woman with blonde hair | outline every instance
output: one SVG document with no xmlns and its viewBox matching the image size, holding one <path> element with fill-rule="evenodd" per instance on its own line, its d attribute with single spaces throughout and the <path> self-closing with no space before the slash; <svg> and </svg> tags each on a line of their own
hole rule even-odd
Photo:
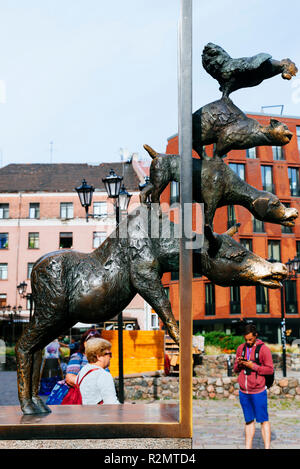
<svg viewBox="0 0 300 469">
<path fill-rule="evenodd" d="M 114 382 L 111 373 L 105 370 L 105 369 L 109 367 L 112 355 L 111 350 L 111 343 L 105 339 L 99 338 L 92 338 L 85 344 L 85 352 L 88 362 L 80 371 L 78 377 L 78 383 L 80 383 L 80 390 L 82 398 L 82 404 L 85 405 L 110 404 L 119 404 L 116 394 Z"/>
</svg>

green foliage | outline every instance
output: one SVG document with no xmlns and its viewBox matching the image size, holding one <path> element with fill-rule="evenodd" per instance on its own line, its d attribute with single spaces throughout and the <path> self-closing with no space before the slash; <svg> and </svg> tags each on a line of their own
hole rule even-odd
<svg viewBox="0 0 300 469">
<path fill-rule="evenodd" d="M 15 347 L 11 346 L 13 347 L 6 347 L 6 355 L 9 356 L 15 356 Z"/>
<path fill-rule="evenodd" d="M 207 345 L 219 347 L 224 351 L 236 351 L 237 347 L 244 342 L 244 336 L 239 336 L 229 335 L 224 332 L 220 331 L 210 331 L 212 332 L 207 332 L 203 334 L 205 339 L 205 346 Z"/>
</svg>

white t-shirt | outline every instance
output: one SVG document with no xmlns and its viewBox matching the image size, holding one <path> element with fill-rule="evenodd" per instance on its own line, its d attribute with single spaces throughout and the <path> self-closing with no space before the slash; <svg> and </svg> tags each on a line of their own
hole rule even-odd
<svg viewBox="0 0 300 469">
<path fill-rule="evenodd" d="M 92 372 L 85 376 L 80 386 L 80 390 L 82 398 L 83 405 L 96 405 L 103 400 L 103 404 L 119 404 L 116 394 L 114 382 L 111 374 L 107 371 L 100 367 L 93 364 L 86 364 L 80 371 L 78 377 L 78 383 L 82 378 L 89 370 L 97 368 L 97 370 Z"/>
</svg>

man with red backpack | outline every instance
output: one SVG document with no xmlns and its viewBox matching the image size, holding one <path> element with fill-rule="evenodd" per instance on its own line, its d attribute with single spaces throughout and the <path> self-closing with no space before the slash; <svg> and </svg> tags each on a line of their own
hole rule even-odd
<svg viewBox="0 0 300 469">
<path fill-rule="evenodd" d="M 267 396 L 267 389 L 271 384 L 274 378 L 274 371 L 272 357 L 270 350 L 258 337 L 255 325 L 251 324 L 247 324 L 244 333 L 245 343 L 239 346 L 236 353 L 236 358 L 234 366 L 234 371 L 239 374 L 238 380 L 240 388 L 239 394 L 240 402 L 244 414 L 245 422 L 245 437 L 246 449 L 251 449 L 253 439 L 255 432 L 255 420 L 261 424 L 261 430 L 264 443 L 265 449 L 270 449 L 271 437 L 271 429 L 268 415 Z"/>
</svg>

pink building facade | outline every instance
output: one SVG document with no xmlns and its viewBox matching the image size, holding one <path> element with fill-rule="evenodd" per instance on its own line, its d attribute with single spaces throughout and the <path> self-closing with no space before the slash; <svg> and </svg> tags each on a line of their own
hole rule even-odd
<svg viewBox="0 0 300 469">
<path fill-rule="evenodd" d="M 89 252 L 98 247 L 115 228 L 115 212 L 112 200 L 108 198 L 101 179 L 108 175 L 111 166 L 117 174 L 124 176 L 124 183 L 128 192 L 132 195 L 128 212 L 139 204 L 139 195 L 138 184 L 144 182 L 144 171 L 139 169 L 138 161 L 126 163 L 125 172 L 123 163 L 118 163 L 89 167 L 85 165 L 62 165 L 67 167 L 62 169 L 60 165 L 11 165 L 0 169 L 0 303 L 3 319 L 9 315 L 9 308 L 18 312 L 18 317 L 28 321 L 29 311 L 29 300 L 21 297 L 16 288 L 22 281 L 28 284 L 26 293 L 30 293 L 30 274 L 34 262 L 44 254 L 64 248 L 85 252 Z M 138 294 L 123 312 L 123 317 L 136 318 L 140 328 L 148 330 L 158 325 L 158 319 L 153 317 L 150 307 Z M 85 212 L 74 189 L 80 184 L 83 177 L 95 187 L 92 203 L 88 213 L 95 215 L 86 222 Z M 33 190 L 32 183 L 26 183 L 27 173 L 30 168 L 34 173 L 36 169 L 45 185 L 42 190 Z M 59 186 L 60 173 L 64 173 L 65 180 L 63 187 Z M 85 170 L 79 175 L 74 173 L 78 170 L 77 166 L 83 166 Z M 13 170 L 18 173 L 17 177 L 9 172 Z M 55 190 L 58 184 L 60 190 Z"/>
</svg>

